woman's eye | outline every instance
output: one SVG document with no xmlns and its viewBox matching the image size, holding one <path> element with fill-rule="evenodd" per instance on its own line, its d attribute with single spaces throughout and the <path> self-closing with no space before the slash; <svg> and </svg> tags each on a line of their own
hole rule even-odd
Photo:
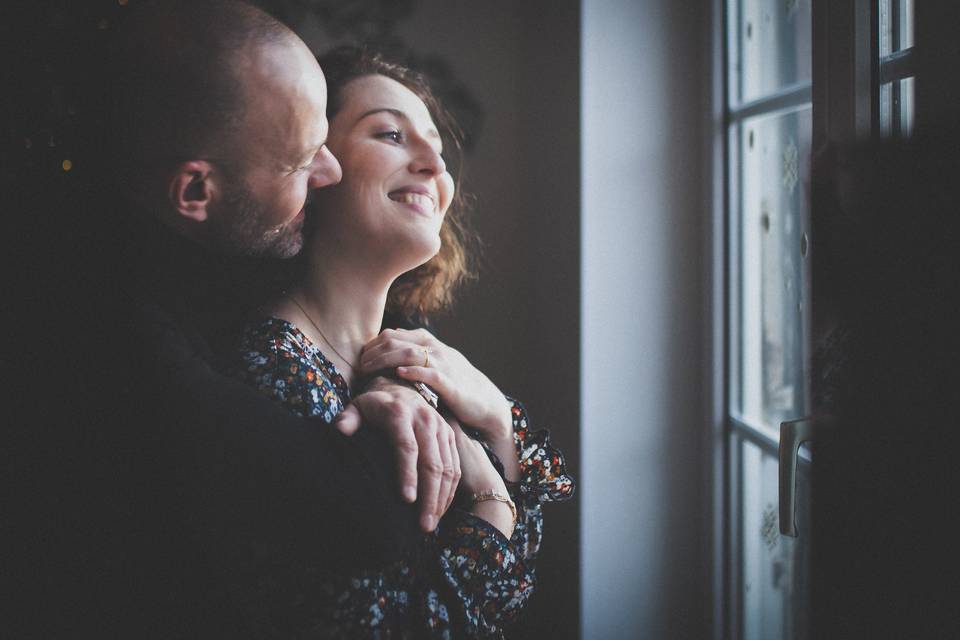
<svg viewBox="0 0 960 640">
<path fill-rule="evenodd" d="M 389 139 L 395 143 L 401 143 L 403 139 L 402 133 L 398 130 L 389 130 L 378 134 L 377 137 L 383 139 Z"/>
</svg>

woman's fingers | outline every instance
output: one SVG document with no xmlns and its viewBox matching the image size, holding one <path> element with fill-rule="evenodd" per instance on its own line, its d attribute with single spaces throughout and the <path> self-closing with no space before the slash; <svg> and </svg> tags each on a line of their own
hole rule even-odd
<svg viewBox="0 0 960 640">
<path fill-rule="evenodd" d="M 366 371 L 374 371 L 380 369 L 402 365 L 423 364 L 425 360 L 425 354 L 429 354 L 429 358 L 437 358 L 446 346 L 440 342 L 429 332 L 423 329 L 411 331 L 399 329 L 386 329 L 364 346 L 360 360 L 360 367 Z"/>
<path fill-rule="evenodd" d="M 449 378 L 442 372 L 438 369 L 430 367 L 408 366 L 400 366 L 396 368 L 396 373 L 399 378 L 407 380 L 424 382 L 432 388 L 448 403 L 455 401 L 451 396 L 455 391 L 450 383 Z"/>
<path fill-rule="evenodd" d="M 361 356 L 360 367 L 364 372 L 369 372 L 392 368 L 399 366 L 427 365 L 444 366 L 440 363 L 444 360 L 443 350 L 408 343 L 392 343 L 371 353 L 365 353 Z"/>
</svg>

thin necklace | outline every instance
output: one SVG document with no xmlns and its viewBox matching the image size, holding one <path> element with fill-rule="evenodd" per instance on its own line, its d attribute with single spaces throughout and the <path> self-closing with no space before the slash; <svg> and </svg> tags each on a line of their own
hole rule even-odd
<svg viewBox="0 0 960 640">
<path fill-rule="evenodd" d="M 285 291 L 281 293 L 294 303 L 317 331 L 321 337 L 339 358 L 349 367 L 351 371 L 355 371 L 355 368 L 350 361 L 341 354 L 325 335 L 323 332 L 301 305 L 293 296 Z"/>
</svg>

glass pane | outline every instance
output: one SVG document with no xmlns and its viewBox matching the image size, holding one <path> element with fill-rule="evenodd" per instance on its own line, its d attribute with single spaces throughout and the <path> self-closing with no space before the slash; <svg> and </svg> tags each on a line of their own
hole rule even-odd
<svg viewBox="0 0 960 640">
<path fill-rule="evenodd" d="M 734 409 L 749 423 L 766 426 L 776 438 L 780 422 L 806 415 L 805 346 L 806 262 L 811 122 L 811 110 L 809 106 L 797 110 L 747 119 L 740 126 L 740 163 L 739 206 L 732 207 L 739 220 L 733 229 L 739 229 L 739 335 L 738 398 L 734 396 Z"/>
<path fill-rule="evenodd" d="M 899 4 L 900 16 L 900 49 L 906 49 L 914 46 L 914 0 L 900 0 Z"/>
<path fill-rule="evenodd" d="M 899 114 L 901 135 L 905 137 L 911 137 L 913 130 L 915 117 L 914 110 L 914 77 L 909 77 L 898 82 L 900 89 L 900 95 Z"/>
<path fill-rule="evenodd" d="M 880 86 L 879 91 L 879 126 L 881 136 L 886 137 L 892 135 L 893 125 L 893 112 L 892 108 L 893 100 L 893 92 L 892 83 L 888 83 Z"/>
<path fill-rule="evenodd" d="M 741 550 L 741 567 L 742 639 L 747 640 L 799 640 L 809 638 L 807 585 L 810 529 L 809 510 L 809 475 L 801 465 L 798 473 L 797 520 L 799 534 L 797 538 L 782 536 L 779 531 L 778 506 L 778 460 L 745 440 L 742 444 L 742 503 L 743 512 Z"/>
<path fill-rule="evenodd" d="M 811 81 L 811 0 L 741 0 L 737 17 L 739 61 L 739 102 L 746 102 L 758 99 L 791 85 Z"/>
<path fill-rule="evenodd" d="M 913 131 L 915 115 L 914 110 L 914 78 L 910 77 L 880 86 L 880 106 L 879 115 L 880 131 L 882 136 L 910 137 Z"/>
<path fill-rule="evenodd" d="M 912 47 L 914 43 L 914 0 L 879 0 L 879 53 L 881 57 Z"/>
</svg>

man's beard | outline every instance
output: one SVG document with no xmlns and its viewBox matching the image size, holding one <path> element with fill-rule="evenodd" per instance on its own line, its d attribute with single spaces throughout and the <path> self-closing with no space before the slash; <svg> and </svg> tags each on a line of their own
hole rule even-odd
<svg viewBox="0 0 960 640">
<path fill-rule="evenodd" d="M 264 227 L 263 222 L 265 215 L 265 207 L 253 197 L 241 180 L 236 180 L 229 188 L 223 206 L 229 213 L 229 220 L 217 231 L 215 241 L 223 251 L 235 255 L 258 257 L 290 258 L 296 255 L 303 246 L 302 223 L 289 223 L 279 226 Z"/>
</svg>

